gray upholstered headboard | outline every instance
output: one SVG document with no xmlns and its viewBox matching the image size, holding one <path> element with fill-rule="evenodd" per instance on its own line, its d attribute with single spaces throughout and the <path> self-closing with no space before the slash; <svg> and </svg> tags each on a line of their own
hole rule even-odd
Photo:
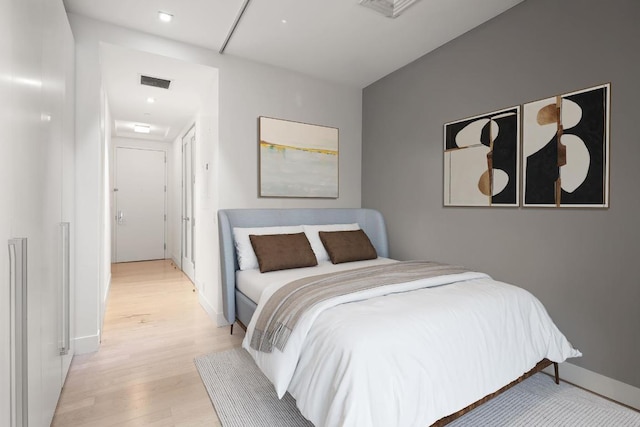
<svg viewBox="0 0 640 427">
<path fill-rule="evenodd" d="M 348 223 L 357 222 L 369 237 L 379 256 L 388 258 L 388 243 L 384 218 L 378 211 L 370 209 L 349 209 L 345 208 L 325 209 L 236 209 L 222 210 L 218 211 L 222 292 L 224 315 L 229 323 L 233 324 L 237 318 L 246 326 L 256 308 L 256 304 L 235 288 L 236 272 L 238 268 L 233 231 L 233 227 L 261 227 L 306 224 L 310 225 Z"/>
</svg>

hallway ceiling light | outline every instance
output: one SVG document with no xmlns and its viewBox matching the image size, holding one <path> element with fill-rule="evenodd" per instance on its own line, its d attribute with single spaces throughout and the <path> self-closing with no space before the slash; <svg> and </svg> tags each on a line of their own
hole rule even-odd
<svg viewBox="0 0 640 427">
<path fill-rule="evenodd" d="M 155 103 L 155 98 L 151 97 L 148 97 L 147 99 L 147 103 L 151 104 L 154 103 Z"/>
<path fill-rule="evenodd" d="M 166 12 L 160 11 L 158 13 L 158 17 L 160 21 L 165 22 L 167 23 L 172 21 L 173 17 L 173 15 Z"/>
<path fill-rule="evenodd" d="M 360 0 L 359 4 L 372 9 L 382 14 L 387 17 L 391 18 L 395 18 L 399 16 L 402 12 L 419 0 Z"/>
<path fill-rule="evenodd" d="M 150 132 L 150 126 L 148 125 L 134 124 L 134 132 L 138 133 L 142 133 L 149 134 Z"/>
</svg>

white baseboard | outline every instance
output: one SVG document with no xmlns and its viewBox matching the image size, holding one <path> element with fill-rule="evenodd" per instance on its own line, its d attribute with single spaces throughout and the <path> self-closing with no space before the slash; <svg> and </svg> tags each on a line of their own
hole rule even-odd
<svg viewBox="0 0 640 427">
<path fill-rule="evenodd" d="M 98 351 L 100 344 L 100 334 L 95 335 L 80 337 L 76 337 L 74 340 L 74 346 L 75 350 L 74 353 L 75 355 L 95 352 Z"/>
<path fill-rule="evenodd" d="M 170 259 L 176 267 L 180 269 L 181 268 L 181 264 L 178 259 L 174 256 L 172 255 Z"/>
<path fill-rule="evenodd" d="M 640 410 L 640 389 L 622 382 L 591 371 L 573 364 L 565 362 L 559 365 L 559 369 L 560 379 L 598 394 L 636 409 Z M 553 365 L 543 371 L 553 376 Z"/>
<path fill-rule="evenodd" d="M 203 296 L 201 293 L 198 293 L 198 297 L 200 305 L 201 305 L 213 323 L 218 327 L 225 326 L 229 324 L 226 320 L 223 313 L 220 313 L 215 310 Z"/>
</svg>

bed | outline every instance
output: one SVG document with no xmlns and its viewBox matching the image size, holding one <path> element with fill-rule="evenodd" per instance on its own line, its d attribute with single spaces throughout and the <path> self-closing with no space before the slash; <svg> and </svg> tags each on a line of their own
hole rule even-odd
<svg viewBox="0 0 640 427">
<path fill-rule="evenodd" d="M 555 326 L 538 300 L 521 288 L 495 281 L 483 273 L 453 270 L 441 275 L 389 285 L 369 286 L 345 296 L 322 301 L 302 317 L 296 317 L 297 325 L 285 334 L 261 329 L 269 306 L 290 282 L 327 280 L 333 284 L 334 276 L 366 277 L 364 283 L 400 269 L 449 268 L 417 262 L 397 262 L 388 259 L 388 244 L 384 219 L 378 211 L 367 209 L 239 209 L 218 211 L 224 316 L 231 325 L 238 323 L 248 331 L 243 344 L 282 397 L 287 390 L 295 398 L 302 414 L 317 426 L 444 425 L 515 384 L 554 363 L 558 382 L 557 363 L 580 355 Z M 296 227 L 304 224 L 312 229 L 333 225 L 355 225 L 364 232 L 378 256 L 373 259 L 332 265 L 330 261 L 318 261 L 316 265 L 261 274 L 253 269 L 235 242 L 243 239 L 240 230 L 259 227 Z M 324 275 L 334 269 L 343 271 Z M 398 277 L 408 273 L 402 269 Z"/>
</svg>

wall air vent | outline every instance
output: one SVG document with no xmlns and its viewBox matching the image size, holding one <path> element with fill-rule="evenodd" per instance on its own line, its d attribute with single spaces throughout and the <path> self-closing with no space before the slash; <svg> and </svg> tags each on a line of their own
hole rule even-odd
<svg viewBox="0 0 640 427">
<path fill-rule="evenodd" d="M 140 78 L 140 84 L 165 89 L 169 89 L 172 80 L 168 80 L 149 76 L 141 75 Z"/>
</svg>

